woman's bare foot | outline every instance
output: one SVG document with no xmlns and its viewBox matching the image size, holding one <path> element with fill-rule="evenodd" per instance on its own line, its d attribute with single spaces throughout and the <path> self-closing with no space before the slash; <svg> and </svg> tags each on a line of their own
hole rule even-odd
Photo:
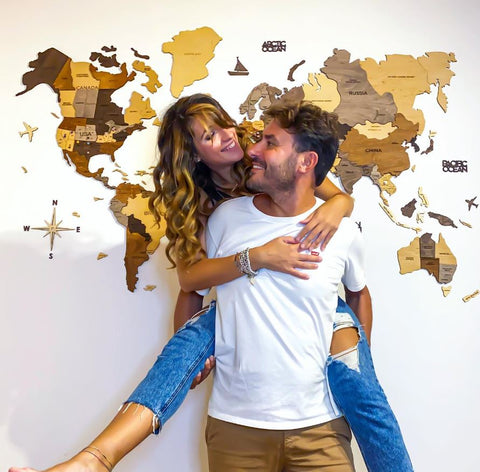
<svg viewBox="0 0 480 472">
<path fill-rule="evenodd" d="M 88 453 L 82 451 L 71 459 L 63 463 L 59 464 L 47 469 L 42 472 L 106 472 L 107 469 L 102 464 L 96 457 L 92 456 Z M 41 472 L 36 469 L 30 468 L 25 468 L 11 467 L 8 472 Z"/>
</svg>

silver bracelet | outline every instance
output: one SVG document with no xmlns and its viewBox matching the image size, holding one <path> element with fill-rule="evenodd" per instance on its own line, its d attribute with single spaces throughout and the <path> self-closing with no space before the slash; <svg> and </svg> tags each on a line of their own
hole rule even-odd
<svg viewBox="0 0 480 472">
<path fill-rule="evenodd" d="M 258 271 L 254 271 L 251 266 L 249 255 L 250 248 L 246 248 L 235 255 L 235 263 L 239 271 L 244 274 L 249 278 L 251 284 L 254 285 L 254 278 L 258 273 Z"/>
</svg>

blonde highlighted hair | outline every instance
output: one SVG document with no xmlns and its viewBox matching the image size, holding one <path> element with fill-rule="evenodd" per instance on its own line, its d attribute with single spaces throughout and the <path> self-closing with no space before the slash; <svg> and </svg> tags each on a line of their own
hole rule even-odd
<svg viewBox="0 0 480 472">
<path fill-rule="evenodd" d="M 195 262 L 199 254 L 204 254 L 199 238 L 203 227 L 201 216 L 207 217 L 217 203 L 228 196 L 217 189 L 211 177 L 211 170 L 202 162 L 196 162 L 196 151 L 193 138 L 192 121 L 197 118 L 205 128 L 214 123 L 223 128 L 236 127 L 236 123 L 215 99 L 202 93 L 178 99 L 165 113 L 160 129 L 158 139 L 159 160 L 153 172 L 155 189 L 148 204 L 157 221 L 164 217 L 166 221 L 166 234 L 168 241 L 166 252 L 167 257 L 175 268 L 178 259 L 188 265 Z M 245 158 L 232 166 L 232 178 L 241 194 L 244 189 L 249 160 Z"/>
</svg>

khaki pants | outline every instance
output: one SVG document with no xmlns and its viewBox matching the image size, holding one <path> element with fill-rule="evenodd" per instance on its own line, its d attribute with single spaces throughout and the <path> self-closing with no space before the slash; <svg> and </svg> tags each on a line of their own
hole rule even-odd
<svg viewBox="0 0 480 472">
<path fill-rule="evenodd" d="M 354 472 L 352 451 L 350 446 L 351 432 L 343 417 L 320 425 L 292 430 L 267 430 L 248 427 L 222 421 L 208 416 L 206 431 L 206 439 L 208 450 L 209 468 L 210 472 L 241 472 L 245 471 L 266 472 L 293 472 L 301 471 Z"/>
</svg>

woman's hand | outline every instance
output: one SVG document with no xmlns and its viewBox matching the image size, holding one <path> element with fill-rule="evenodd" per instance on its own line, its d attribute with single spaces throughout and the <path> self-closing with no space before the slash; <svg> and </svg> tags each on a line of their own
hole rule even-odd
<svg viewBox="0 0 480 472">
<path fill-rule="evenodd" d="M 308 274 L 297 269 L 311 270 L 317 268 L 317 263 L 321 262 L 321 258 L 318 254 L 300 253 L 299 243 L 292 237 L 284 236 L 272 240 L 264 245 L 250 249 L 250 262 L 253 270 L 264 268 L 289 274 L 305 280 L 309 278 Z"/>
<path fill-rule="evenodd" d="M 322 252 L 337 230 L 344 216 L 349 216 L 352 206 L 351 197 L 338 194 L 325 202 L 303 221 L 300 222 L 305 225 L 295 239 L 300 245 L 301 250 L 309 250 L 320 245 Z"/>
</svg>

